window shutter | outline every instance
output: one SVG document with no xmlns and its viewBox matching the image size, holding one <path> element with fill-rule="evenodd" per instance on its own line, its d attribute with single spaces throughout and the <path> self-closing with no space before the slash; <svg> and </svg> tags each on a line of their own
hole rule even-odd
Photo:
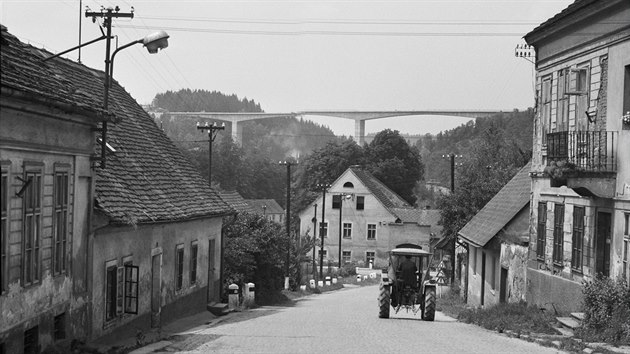
<svg viewBox="0 0 630 354">
<path fill-rule="evenodd" d="M 124 265 L 125 275 L 125 285 L 124 302 L 125 304 L 124 313 L 133 314 L 138 314 L 138 302 L 139 294 L 138 296 L 139 273 L 139 266 L 129 265 Z"/>
<path fill-rule="evenodd" d="M 116 314 L 119 315 L 123 313 L 124 288 L 124 267 L 118 267 L 117 270 L 116 277 L 117 275 L 116 290 Z"/>
</svg>

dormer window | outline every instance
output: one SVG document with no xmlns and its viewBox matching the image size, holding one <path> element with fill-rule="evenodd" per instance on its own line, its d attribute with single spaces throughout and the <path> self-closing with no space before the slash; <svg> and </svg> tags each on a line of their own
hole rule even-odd
<svg viewBox="0 0 630 354">
<path fill-rule="evenodd" d="M 354 186 L 352 182 L 347 182 L 345 183 L 344 183 L 343 187 L 346 188 L 354 188 Z"/>
</svg>

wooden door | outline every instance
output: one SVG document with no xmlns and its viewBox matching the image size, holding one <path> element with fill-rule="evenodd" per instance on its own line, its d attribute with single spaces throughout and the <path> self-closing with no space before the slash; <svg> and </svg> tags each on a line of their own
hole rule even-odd
<svg viewBox="0 0 630 354">
<path fill-rule="evenodd" d="M 151 294 L 151 325 L 153 329 L 160 326 L 161 298 L 161 260 L 162 254 L 157 254 L 152 257 L 152 271 Z"/>
<path fill-rule="evenodd" d="M 607 212 L 597 212 L 596 233 L 596 273 L 601 273 L 605 276 L 610 276 L 610 258 L 611 236 L 611 214 Z"/>
<path fill-rule="evenodd" d="M 500 303 L 505 303 L 507 299 L 507 287 L 508 269 L 501 266 L 500 290 L 500 297 L 499 299 Z"/>
<path fill-rule="evenodd" d="M 480 306 L 484 306 L 485 291 L 486 283 L 485 285 L 486 271 L 486 256 L 485 252 L 481 251 L 482 252 L 481 273 L 481 291 Z"/>
<path fill-rule="evenodd" d="M 219 301 L 218 296 L 216 293 L 217 289 L 215 279 L 215 254 L 216 246 L 215 239 L 210 239 L 208 249 L 208 279 L 207 300 L 207 304 L 215 301 Z"/>
</svg>

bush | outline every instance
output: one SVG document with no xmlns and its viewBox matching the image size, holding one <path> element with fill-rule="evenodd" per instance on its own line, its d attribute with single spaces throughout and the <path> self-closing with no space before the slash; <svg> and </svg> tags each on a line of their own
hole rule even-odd
<svg viewBox="0 0 630 354">
<path fill-rule="evenodd" d="M 347 263 L 343 265 L 338 274 L 341 278 L 342 277 L 356 276 L 356 270 L 357 264 L 354 260 L 353 262 Z"/>
<path fill-rule="evenodd" d="M 585 282 L 583 290 L 583 311 L 585 315 L 582 327 L 577 334 L 584 339 L 588 340 L 630 344 L 630 288 L 625 280 L 621 279 L 615 281 L 608 277 L 605 277 L 600 274 L 593 281 Z"/>
</svg>

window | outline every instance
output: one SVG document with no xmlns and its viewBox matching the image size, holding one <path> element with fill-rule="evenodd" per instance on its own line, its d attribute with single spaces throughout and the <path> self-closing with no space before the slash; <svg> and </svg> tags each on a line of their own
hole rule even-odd
<svg viewBox="0 0 630 354">
<path fill-rule="evenodd" d="M 584 221 L 585 211 L 584 207 L 574 207 L 573 216 L 572 248 L 572 261 L 571 265 L 574 270 L 582 272 L 582 260 L 584 237 Z"/>
<path fill-rule="evenodd" d="M 106 270 L 106 291 L 105 316 L 105 320 L 108 321 L 116 317 L 117 313 L 117 268 L 118 268 L 115 264 L 107 267 Z"/>
<path fill-rule="evenodd" d="M 343 186 L 345 188 L 354 188 L 354 186 L 352 182 L 345 182 Z"/>
<path fill-rule="evenodd" d="M 370 264 L 374 264 L 375 256 L 375 252 L 371 251 L 367 251 L 366 254 L 366 266 Z"/>
<path fill-rule="evenodd" d="M 9 189 L 8 180 L 8 171 L 2 169 L 0 191 L 1 214 L 0 225 L 0 294 L 4 293 L 7 289 L 8 267 L 8 253 L 7 249 L 9 240 L 8 235 L 8 211 L 9 207 L 8 203 L 9 199 L 8 187 Z"/>
<path fill-rule="evenodd" d="M 22 279 L 24 285 L 28 285 L 38 282 L 40 277 L 40 244 L 41 208 L 41 194 L 42 176 L 41 171 L 29 171 L 25 173 L 24 182 L 26 186 L 23 196 L 23 229 L 22 234 L 23 238 L 22 247 L 23 254 L 22 261 Z"/>
<path fill-rule="evenodd" d="M 176 268 L 175 272 L 176 276 L 176 290 L 181 290 L 183 285 L 184 252 L 184 248 L 183 244 L 179 244 L 181 245 L 177 245 L 176 251 L 175 264 Z"/>
<path fill-rule="evenodd" d="M 365 197 L 363 196 L 357 196 L 356 199 L 356 210 L 364 210 L 364 203 Z"/>
<path fill-rule="evenodd" d="M 626 213 L 624 216 L 624 235 L 623 246 L 624 246 L 622 263 L 623 261 L 623 277 L 630 282 L 630 213 Z"/>
<path fill-rule="evenodd" d="M 367 239 L 370 240 L 375 240 L 376 238 L 376 224 L 368 224 L 367 227 Z"/>
<path fill-rule="evenodd" d="M 582 131 L 588 130 L 588 126 L 589 124 L 586 112 L 589 108 L 589 62 L 582 64 L 578 67 L 569 70 L 569 81 L 567 95 L 576 95 L 575 105 L 575 109 L 577 130 Z"/>
<path fill-rule="evenodd" d="M 198 245 L 197 241 L 193 241 L 191 245 L 191 249 L 190 268 L 190 283 L 191 285 L 196 283 L 197 277 L 197 263 Z"/>
<path fill-rule="evenodd" d="M 65 312 L 54 317 L 54 329 L 53 327 L 54 334 L 54 339 L 55 341 L 64 339 L 66 338 L 65 327 Z"/>
<path fill-rule="evenodd" d="M 318 258 L 321 259 L 322 259 L 322 255 L 323 255 L 323 259 L 326 259 L 327 257 L 327 250 L 323 250 L 319 249 L 318 252 Z"/>
<path fill-rule="evenodd" d="M 556 127 L 555 131 L 561 132 L 562 131 L 568 131 L 569 100 L 569 97 L 566 93 L 567 89 L 568 77 L 568 71 L 565 69 L 558 71 L 557 90 L 557 110 Z"/>
<path fill-rule="evenodd" d="M 332 198 L 332 209 L 340 209 L 341 205 L 341 195 L 333 195 Z"/>
<path fill-rule="evenodd" d="M 563 252 L 564 232 L 563 228 L 564 218 L 564 205 L 560 204 L 555 204 L 554 210 L 554 214 L 553 253 L 553 262 L 556 264 L 561 265 L 563 260 Z"/>
<path fill-rule="evenodd" d="M 537 235 L 537 248 L 536 250 L 537 254 L 537 258 L 543 261 L 545 257 L 546 237 L 546 228 L 547 210 L 547 206 L 546 202 L 539 202 L 538 207 L 538 212 Z"/>
<path fill-rule="evenodd" d="M 139 296 L 138 292 L 139 276 L 139 267 L 133 265 L 131 261 L 125 262 L 123 266 L 119 267 L 116 260 L 106 262 L 105 311 L 105 321 L 108 322 L 125 313 L 130 314 L 138 314 L 138 302 Z"/>
<path fill-rule="evenodd" d="M 67 259 L 67 241 L 68 209 L 68 194 L 69 184 L 68 173 L 64 171 L 62 172 L 55 172 L 53 190 L 54 215 L 53 220 L 53 274 L 59 274 L 66 271 Z"/>
<path fill-rule="evenodd" d="M 352 223 L 343 223 L 343 238 L 351 238 L 352 236 Z"/>
<path fill-rule="evenodd" d="M 350 263 L 351 261 L 351 251 L 343 251 L 342 254 L 342 262 L 343 264 Z"/>
<path fill-rule="evenodd" d="M 139 267 L 133 265 L 131 261 L 129 261 L 124 263 L 124 313 L 131 314 L 138 314 L 138 301 L 139 297 L 138 293 L 139 275 Z"/>
<path fill-rule="evenodd" d="M 39 326 L 34 326 L 24 332 L 24 341 L 23 354 L 34 354 L 39 353 L 38 327 Z"/>
<path fill-rule="evenodd" d="M 542 107 L 541 112 L 543 131 L 543 144 L 546 144 L 547 135 L 550 131 L 551 121 L 551 108 L 552 86 L 552 79 L 551 75 L 543 78 L 541 90 L 541 103 Z"/>
<path fill-rule="evenodd" d="M 324 238 L 328 236 L 327 234 L 328 228 L 328 222 L 320 222 L 320 237 L 324 237 Z"/>
</svg>

